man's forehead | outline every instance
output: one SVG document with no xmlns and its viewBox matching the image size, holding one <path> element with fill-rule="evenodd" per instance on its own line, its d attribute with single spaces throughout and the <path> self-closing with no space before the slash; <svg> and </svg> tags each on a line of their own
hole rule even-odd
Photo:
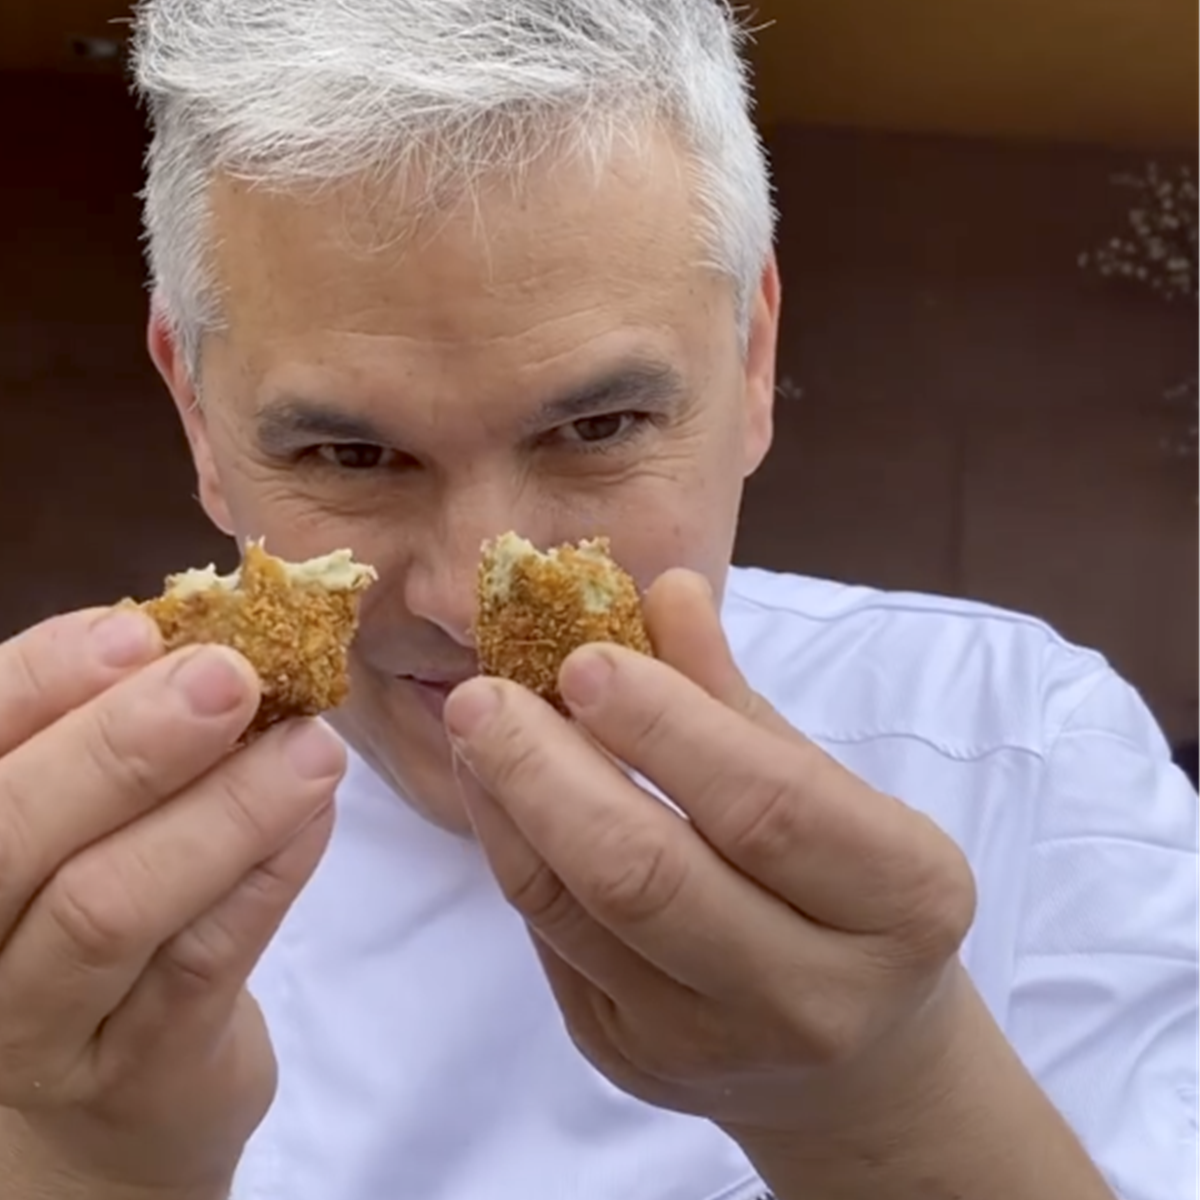
<svg viewBox="0 0 1200 1200">
<path fill-rule="evenodd" d="M 675 163 L 632 160 L 599 181 L 563 181 L 550 172 L 527 178 L 527 190 L 482 197 L 477 208 L 461 207 L 418 221 L 415 234 L 397 220 L 377 226 L 374 241 L 352 226 L 354 206 L 385 206 L 387 191 L 370 196 L 368 184 L 294 194 L 223 179 L 215 187 L 216 247 L 226 337 L 220 354 L 243 377 L 238 389 L 254 408 L 273 394 L 384 396 L 509 396 L 539 403 L 549 393 L 570 388 L 648 349 L 655 361 L 675 364 L 704 359 L 703 346 L 724 342 L 712 319 L 735 321 L 732 283 L 706 267 L 699 222 L 691 220 L 690 176 Z"/>
<path fill-rule="evenodd" d="M 320 187 L 263 186 L 223 174 L 212 181 L 212 204 L 216 265 L 226 287 L 235 292 L 260 263 L 275 277 L 327 272 L 336 265 L 340 275 L 393 274 L 393 284 L 412 270 L 464 285 L 490 283 L 498 287 L 559 270 L 571 272 L 587 267 L 682 273 L 704 259 L 692 174 L 670 140 L 618 152 L 602 172 L 585 162 L 542 163 L 512 178 L 498 177 L 431 206 L 422 192 L 419 177 L 368 174 Z"/>
</svg>

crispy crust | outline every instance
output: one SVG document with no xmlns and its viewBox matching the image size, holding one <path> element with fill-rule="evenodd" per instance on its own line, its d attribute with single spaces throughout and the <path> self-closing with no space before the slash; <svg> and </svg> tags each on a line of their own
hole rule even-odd
<svg viewBox="0 0 1200 1200">
<path fill-rule="evenodd" d="M 218 643 L 235 649 L 248 659 L 261 679 L 262 701 L 245 737 L 250 739 L 286 718 L 317 715 L 340 704 L 348 694 L 347 649 L 357 629 L 360 594 L 376 579 L 372 568 L 353 563 L 345 551 L 307 564 L 292 565 L 267 553 L 260 542 L 247 544 L 239 573 L 222 580 L 211 570 L 171 576 L 161 597 L 140 603 L 125 600 L 124 607 L 137 607 L 156 621 L 168 650 L 199 643 Z M 324 563 L 335 563 L 338 573 L 322 573 Z"/>
<path fill-rule="evenodd" d="M 564 660 L 577 648 L 591 642 L 614 642 L 645 654 L 654 653 L 643 619 L 640 594 L 633 579 L 611 559 L 607 537 L 559 547 L 543 555 L 512 533 L 484 544 L 478 575 L 478 608 L 474 632 L 481 673 L 510 679 L 534 691 L 564 713 L 568 711 L 558 692 L 558 674 Z"/>
</svg>

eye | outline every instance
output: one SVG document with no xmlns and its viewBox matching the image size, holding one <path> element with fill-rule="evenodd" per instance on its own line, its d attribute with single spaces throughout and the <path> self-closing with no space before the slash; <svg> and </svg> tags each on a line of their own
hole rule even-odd
<svg viewBox="0 0 1200 1200">
<path fill-rule="evenodd" d="M 397 452 L 378 445 L 367 443 L 332 443 L 315 447 L 312 453 L 324 463 L 346 471 L 368 471 L 381 469 L 394 465 L 398 458 Z"/>
<path fill-rule="evenodd" d="M 650 418 L 645 414 L 630 412 L 616 412 L 580 419 L 563 428 L 560 433 L 566 441 L 598 448 L 620 443 L 637 434 Z"/>
</svg>

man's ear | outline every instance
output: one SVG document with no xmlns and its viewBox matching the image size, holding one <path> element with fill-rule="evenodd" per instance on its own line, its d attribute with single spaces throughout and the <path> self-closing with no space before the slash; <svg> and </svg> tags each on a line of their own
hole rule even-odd
<svg viewBox="0 0 1200 1200">
<path fill-rule="evenodd" d="M 181 352 L 177 339 L 159 305 L 155 303 L 151 308 L 147 332 L 147 344 L 151 359 L 169 389 L 183 424 L 197 473 L 199 498 L 207 516 L 221 531 L 230 536 L 234 536 L 234 527 L 212 453 L 208 423 L 190 367 Z"/>
<path fill-rule="evenodd" d="M 776 257 L 772 254 L 763 271 L 758 289 L 751 306 L 744 366 L 745 376 L 743 426 L 743 468 L 745 476 L 751 476 L 762 463 L 772 443 L 778 333 L 781 303 L 781 287 Z"/>
</svg>

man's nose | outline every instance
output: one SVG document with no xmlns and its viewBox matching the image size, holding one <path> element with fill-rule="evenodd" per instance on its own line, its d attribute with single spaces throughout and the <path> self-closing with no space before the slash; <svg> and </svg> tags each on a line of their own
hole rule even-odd
<svg viewBox="0 0 1200 1200">
<path fill-rule="evenodd" d="M 461 646 L 473 647 L 472 629 L 476 613 L 477 579 L 482 546 L 485 541 L 512 530 L 539 543 L 539 523 L 521 515 L 513 505 L 499 503 L 494 497 L 489 504 L 474 507 L 471 513 L 461 513 L 437 523 L 411 555 L 405 577 L 405 606 L 410 614 L 437 626 Z"/>
</svg>

